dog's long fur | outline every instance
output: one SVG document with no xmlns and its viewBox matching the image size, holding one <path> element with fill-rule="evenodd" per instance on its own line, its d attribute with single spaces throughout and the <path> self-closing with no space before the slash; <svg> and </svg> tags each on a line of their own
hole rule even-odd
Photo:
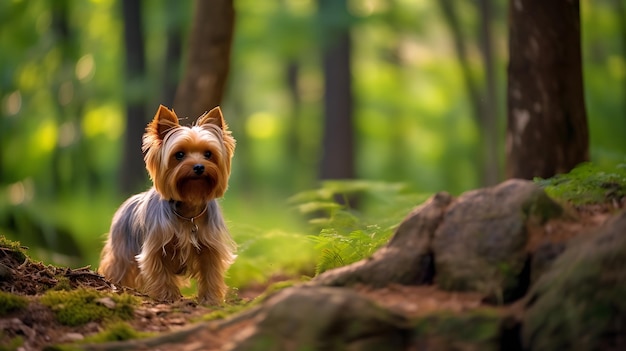
<svg viewBox="0 0 626 351">
<path fill-rule="evenodd" d="M 148 126 L 142 142 L 146 165 L 155 186 L 145 192 L 133 196 L 123 203 L 114 216 L 109 236 L 102 251 L 99 271 L 113 282 L 140 289 L 157 300 L 172 301 L 180 297 L 180 277 L 184 276 L 196 279 L 198 283 L 198 298 L 201 303 L 219 303 L 223 301 L 227 290 L 223 275 L 234 259 L 235 245 L 229 234 L 216 199 L 222 196 L 227 189 L 231 158 L 234 152 L 235 142 L 227 128 L 219 108 L 214 109 L 200 117 L 193 127 L 181 127 L 174 113 L 161 105 L 154 119 Z M 202 168 L 202 174 L 198 174 L 198 167 Z"/>
</svg>

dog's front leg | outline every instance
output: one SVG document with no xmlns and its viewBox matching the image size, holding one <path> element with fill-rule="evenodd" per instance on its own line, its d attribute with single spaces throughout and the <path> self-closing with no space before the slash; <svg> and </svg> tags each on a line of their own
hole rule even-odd
<svg viewBox="0 0 626 351">
<path fill-rule="evenodd" d="M 142 290 L 151 297 L 157 300 L 170 302 L 178 300 L 181 296 L 180 290 L 177 285 L 178 279 L 172 270 L 171 265 L 166 264 L 165 260 L 167 260 L 168 256 L 162 247 L 153 247 L 144 244 L 141 253 L 137 256 L 137 260 L 139 267 L 142 286 Z"/>
</svg>

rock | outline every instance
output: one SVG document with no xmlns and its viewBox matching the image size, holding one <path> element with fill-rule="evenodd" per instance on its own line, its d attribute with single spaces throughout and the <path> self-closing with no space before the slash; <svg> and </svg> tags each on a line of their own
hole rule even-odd
<svg viewBox="0 0 626 351">
<path fill-rule="evenodd" d="M 443 289 L 455 291 L 477 291 L 485 294 L 488 300 L 496 302 L 510 302 L 522 296 L 527 290 L 530 278 L 530 260 L 526 248 L 528 237 L 527 226 L 532 223 L 542 223 L 550 218 L 561 214 L 562 208 L 552 200 L 533 182 L 522 180 L 510 180 L 493 187 L 466 192 L 456 199 L 446 193 L 439 193 L 411 212 L 401 224 L 388 244 L 377 251 L 372 257 L 341 268 L 325 272 L 310 283 L 316 285 L 337 286 L 368 285 L 376 288 L 394 284 L 415 285 L 431 283 L 433 279 Z"/>
<path fill-rule="evenodd" d="M 542 244 L 533 252 L 531 260 L 531 283 L 535 283 L 542 274 L 549 270 L 552 264 L 559 256 L 565 249 L 565 243 L 552 243 L 548 242 Z"/>
<path fill-rule="evenodd" d="M 300 350 L 304 349 L 327 350 L 405 350 L 409 340 L 410 325 L 404 317 L 384 309 L 350 289 L 344 288 L 310 286 L 285 289 L 266 301 L 254 319 L 252 329 L 242 333 L 245 337 L 235 341 L 233 350 Z"/>
<path fill-rule="evenodd" d="M 478 351 L 499 350 L 514 350 L 516 340 L 511 341 L 503 339 L 508 326 L 509 317 L 503 315 L 494 310 L 484 309 L 478 309 L 461 313 L 453 313 L 445 311 L 441 311 L 418 319 L 414 324 L 411 350 L 474 350 Z M 508 348 L 503 348 L 502 345 L 513 345 Z"/>
<path fill-rule="evenodd" d="M 116 305 L 117 305 L 115 301 L 110 297 L 105 297 L 97 299 L 96 298 L 95 302 L 100 304 L 110 309 L 115 309 Z"/>
<path fill-rule="evenodd" d="M 526 349 L 539 350 L 564 350 L 568 349 L 587 350 L 626 350 L 626 211 L 622 211 L 603 225 L 595 235 L 584 236 L 572 242 L 552 265 L 551 269 L 542 276 L 529 292 L 522 327 L 522 338 Z"/>
<path fill-rule="evenodd" d="M 79 341 L 84 339 L 84 335 L 79 333 L 70 332 L 70 333 L 65 334 L 61 339 L 62 342 L 72 342 Z"/>
<path fill-rule="evenodd" d="M 349 286 L 360 283 L 376 287 L 382 287 L 392 283 L 411 285 L 423 284 L 432 281 L 433 265 L 433 259 L 431 249 L 431 240 L 442 219 L 445 210 L 452 200 L 452 196 L 443 192 L 435 195 L 422 205 L 413 210 L 401 224 L 388 244 L 374 253 L 372 257 L 341 268 L 325 272 L 313 280 L 313 284 L 332 286 Z"/>
<path fill-rule="evenodd" d="M 527 235 L 526 225 L 529 220 L 543 221 L 561 212 L 560 206 L 553 201 L 533 182 L 513 179 L 502 183 L 494 187 L 470 191 L 463 194 L 449 206 L 441 223 L 434 236 L 432 245 L 435 259 L 436 283 L 443 289 L 457 291 L 479 291 L 500 302 L 508 302 L 522 296 L 528 285 L 528 256 L 526 251 Z"/>
</svg>

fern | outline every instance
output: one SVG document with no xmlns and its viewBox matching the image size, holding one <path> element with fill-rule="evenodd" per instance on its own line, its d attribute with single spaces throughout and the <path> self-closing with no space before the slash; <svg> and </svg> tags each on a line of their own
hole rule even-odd
<svg viewBox="0 0 626 351">
<path fill-rule="evenodd" d="M 357 181 L 327 181 L 318 189 L 307 191 L 295 195 L 289 200 L 301 214 L 309 217 L 309 222 L 319 234 L 310 236 L 317 254 L 316 275 L 328 270 L 350 264 L 370 256 L 388 241 L 396 227 L 410 209 L 426 199 L 427 195 L 411 193 L 404 184 L 377 182 L 359 180 Z M 347 206 L 336 201 L 336 199 L 345 199 L 353 197 L 358 198 L 360 205 L 359 210 Z"/>
</svg>

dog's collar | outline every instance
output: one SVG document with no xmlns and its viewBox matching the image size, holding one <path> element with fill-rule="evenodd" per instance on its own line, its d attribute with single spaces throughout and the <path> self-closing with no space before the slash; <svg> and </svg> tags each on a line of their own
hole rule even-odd
<svg viewBox="0 0 626 351">
<path fill-rule="evenodd" d="M 191 217 L 187 217 L 183 216 L 176 211 L 176 202 L 171 201 L 173 202 L 170 202 L 171 207 L 174 214 L 181 219 L 188 221 L 193 225 L 192 229 L 192 233 L 196 234 L 195 233 L 199 230 L 198 226 L 195 222 L 195 220 L 199 218 L 205 214 L 208 208 L 208 203 L 205 207 L 198 215 Z"/>
</svg>

